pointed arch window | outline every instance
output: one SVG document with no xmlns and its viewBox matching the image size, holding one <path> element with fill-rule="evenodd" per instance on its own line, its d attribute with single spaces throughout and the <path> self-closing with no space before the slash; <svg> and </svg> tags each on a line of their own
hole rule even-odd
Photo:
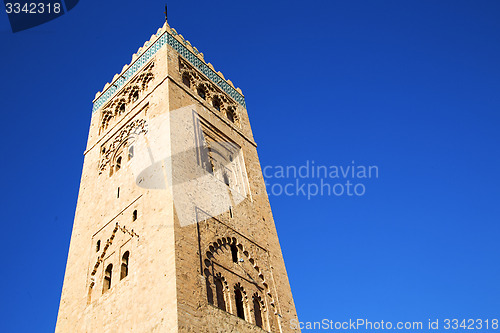
<svg viewBox="0 0 500 333">
<path fill-rule="evenodd" d="M 115 169 L 116 171 L 120 170 L 122 161 L 122 157 L 121 156 L 116 160 Z"/>
<path fill-rule="evenodd" d="M 214 304 L 213 293 L 211 285 L 207 276 L 206 281 L 206 285 L 207 297 L 208 303 L 213 305 Z"/>
<path fill-rule="evenodd" d="M 224 291 L 224 285 L 223 281 L 221 277 L 217 277 L 216 279 L 215 277 L 216 296 L 217 300 L 217 307 L 222 310 L 226 311 L 226 305 Z"/>
<path fill-rule="evenodd" d="M 130 147 L 129 145 L 128 152 L 128 160 L 131 160 L 133 158 L 134 154 L 134 147 L 132 144 Z"/>
<path fill-rule="evenodd" d="M 213 107 L 218 111 L 220 111 L 221 107 L 221 103 L 219 99 L 218 98 L 214 98 L 212 102 Z"/>
<path fill-rule="evenodd" d="M 191 83 L 190 81 L 189 74 L 185 73 L 184 75 L 183 73 L 182 80 L 183 84 L 189 88 L 191 87 Z"/>
<path fill-rule="evenodd" d="M 235 111 L 231 108 L 227 110 L 226 113 L 227 118 L 233 123 L 235 122 L 234 112 Z"/>
<path fill-rule="evenodd" d="M 106 268 L 104 275 L 103 288 L 103 293 L 104 293 L 111 288 L 112 275 L 112 271 L 113 265 L 111 264 L 109 264 Z"/>
<path fill-rule="evenodd" d="M 253 300 L 253 306 L 254 310 L 255 322 L 256 326 L 260 327 L 261 328 L 263 327 L 262 312 L 260 298 L 258 295 L 254 295 Z"/>
<path fill-rule="evenodd" d="M 139 91 L 137 90 L 136 89 L 132 95 L 132 102 L 136 102 L 139 98 Z"/>
<path fill-rule="evenodd" d="M 122 114 L 126 111 L 125 110 L 126 107 L 124 102 L 123 104 L 121 104 L 119 108 L 119 112 L 117 113 Z"/>
<path fill-rule="evenodd" d="M 206 92 L 204 87 L 198 87 L 197 92 L 199 96 L 203 99 L 206 99 Z"/>
<path fill-rule="evenodd" d="M 236 309 L 237 313 L 236 313 L 239 318 L 244 319 L 245 319 L 244 303 L 243 298 L 243 294 L 241 289 L 239 288 L 235 288 L 235 301 Z"/>
<path fill-rule="evenodd" d="M 129 256 L 130 255 L 129 251 L 126 251 L 122 257 L 121 269 L 120 280 L 124 279 L 128 274 Z"/>
<path fill-rule="evenodd" d="M 232 261 L 235 263 L 239 262 L 238 261 L 238 249 L 236 245 L 236 244 L 232 243 L 234 244 L 231 244 L 230 249 L 231 247 Z"/>
</svg>

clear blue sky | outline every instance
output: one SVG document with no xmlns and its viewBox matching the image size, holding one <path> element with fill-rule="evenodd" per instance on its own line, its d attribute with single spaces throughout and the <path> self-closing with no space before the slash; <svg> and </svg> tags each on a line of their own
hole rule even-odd
<svg viewBox="0 0 500 333">
<path fill-rule="evenodd" d="M 500 303 L 500 139 L 500 1 L 169 1 L 169 23 L 244 92 L 262 165 L 303 165 L 307 160 L 326 165 L 362 164 L 379 166 L 379 178 L 367 181 L 364 197 L 337 197 L 271 196 L 271 202 L 300 321 L 364 319 L 425 321 L 429 318 L 491 318 L 499 315 Z M 52 332 L 56 321 L 94 94 L 131 60 L 131 56 L 163 23 L 163 1 L 81 1 L 72 11 L 49 23 L 13 35 L 4 12 L 0 14 L 1 55 L 0 106 L 3 122 L 0 171 L 3 176 L 1 196 L 2 236 L 0 250 L 3 255 L 1 275 L 0 332 Z"/>
</svg>

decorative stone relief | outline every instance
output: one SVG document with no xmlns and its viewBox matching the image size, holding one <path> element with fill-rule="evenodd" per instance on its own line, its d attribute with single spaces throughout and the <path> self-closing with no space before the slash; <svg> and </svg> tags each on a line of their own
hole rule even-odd
<svg viewBox="0 0 500 333">
<path fill-rule="evenodd" d="M 143 71 L 127 84 L 127 87 L 114 98 L 104 106 L 101 113 L 100 132 L 101 133 L 107 129 L 111 123 L 126 111 L 127 105 L 131 105 L 136 102 L 141 94 L 148 90 L 149 83 L 154 79 L 154 75 L 152 71 L 154 67 L 154 61 L 143 70 Z"/>
<path fill-rule="evenodd" d="M 136 119 L 129 123 L 109 141 L 101 146 L 101 159 L 99 165 L 99 174 L 106 170 L 107 167 L 111 165 L 112 166 L 116 158 L 121 152 L 123 148 L 127 147 L 130 143 L 130 139 L 140 134 L 147 133 L 147 124 L 145 119 Z"/>
<path fill-rule="evenodd" d="M 197 95 L 199 90 L 203 90 L 205 95 L 204 99 L 220 114 L 231 122 L 239 126 L 240 124 L 238 115 L 236 111 L 237 107 L 237 103 L 223 91 L 219 89 L 216 85 L 200 73 L 187 61 L 180 57 L 179 58 L 179 70 L 182 80 L 189 80 L 189 88 L 193 90 Z"/>
</svg>

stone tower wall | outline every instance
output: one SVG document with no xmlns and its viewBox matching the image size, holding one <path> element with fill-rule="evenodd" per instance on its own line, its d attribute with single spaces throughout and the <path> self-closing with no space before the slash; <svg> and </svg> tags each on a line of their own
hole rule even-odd
<svg viewBox="0 0 500 333">
<path fill-rule="evenodd" d="M 243 96 L 237 88 L 210 64 L 205 62 L 201 54 L 166 24 L 134 55 L 132 63 L 124 67 L 95 99 L 67 265 L 56 328 L 56 332 L 260 332 L 289 332 L 290 320 L 297 317 Z M 235 297 L 235 287 L 243 292 L 244 319 L 238 318 Z M 224 309 L 217 298 L 215 280 L 221 278 L 224 284 Z M 259 300 L 262 322 L 258 328 L 253 297 Z M 106 278 L 108 265 L 112 265 L 111 288 L 106 290 Z M 126 253 L 128 274 L 121 280 L 123 258 Z M 234 263 L 232 248 L 239 259 Z"/>
</svg>

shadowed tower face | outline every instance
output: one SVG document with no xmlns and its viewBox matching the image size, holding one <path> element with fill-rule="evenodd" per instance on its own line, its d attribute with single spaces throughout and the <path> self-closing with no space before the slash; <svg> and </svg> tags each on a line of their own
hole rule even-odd
<svg viewBox="0 0 500 333">
<path fill-rule="evenodd" d="M 124 67 L 95 99 L 69 253 L 56 328 L 57 332 L 291 332 L 290 320 L 297 318 L 288 280 L 242 92 L 204 60 L 203 55 L 166 23 L 133 56 L 131 64 Z"/>
</svg>

